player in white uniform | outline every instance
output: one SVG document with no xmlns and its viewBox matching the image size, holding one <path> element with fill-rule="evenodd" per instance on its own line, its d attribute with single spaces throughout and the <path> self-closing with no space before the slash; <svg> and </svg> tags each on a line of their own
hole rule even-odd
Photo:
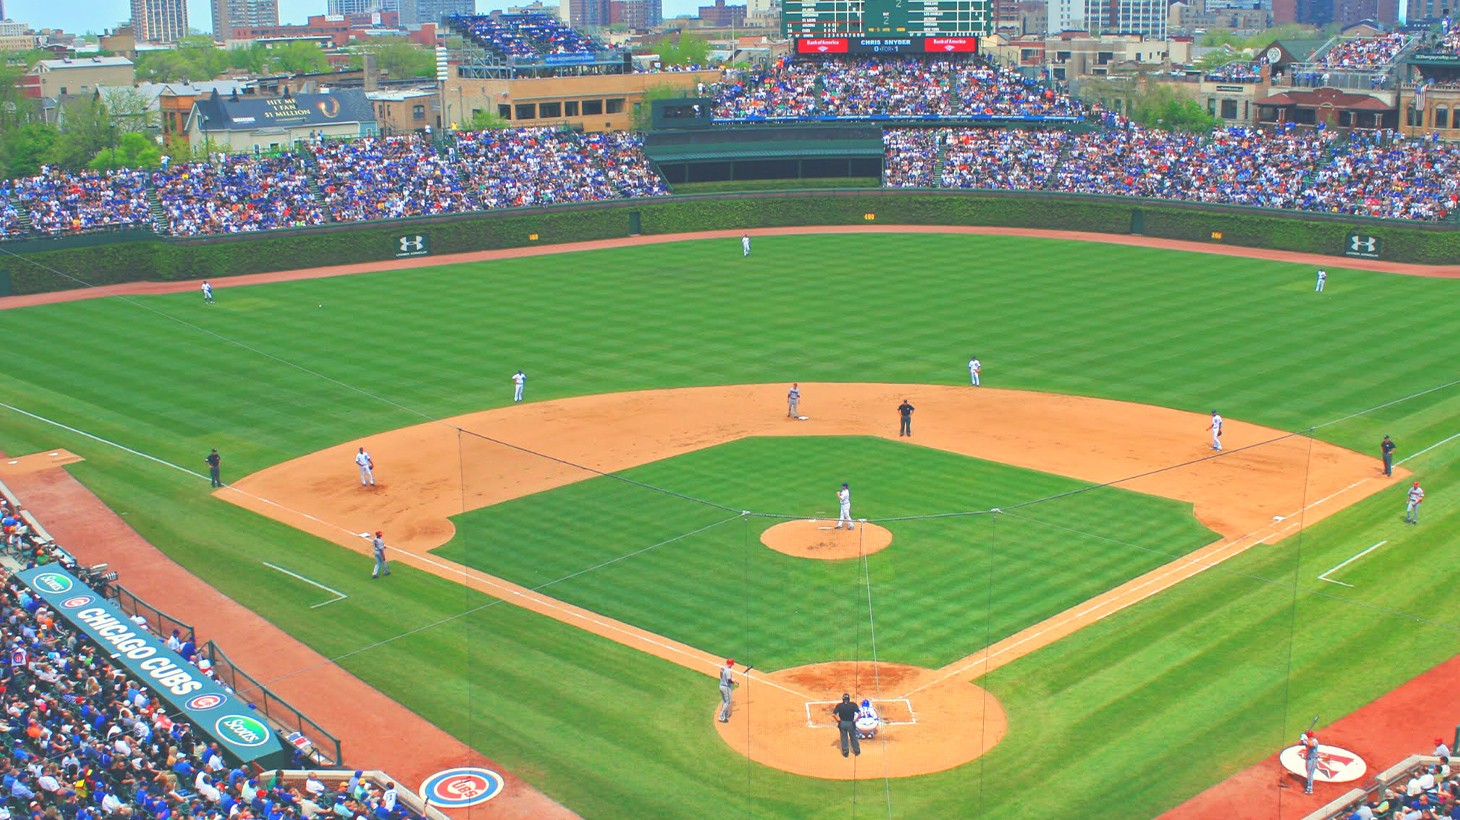
<svg viewBox="0 0 1460 820">
<path fill-rule="evenodd" d="M 205 279 L 200 287 L 205 301 L 205 303 L 213 303 L 214 299 L 212 285 Z"/>
<path fill-rule="evenodd" d="M 972 357 L 969 362 L 968 367 L 972 386 L 980 386 L 981 361 L 976 357 Z"/>
<path fill-rule="evenodd" d="M 1218 451 L 1222 450 L 1221 437 L 1223 425 L 1223 420 L 1216 410 L 1213 410 L 1211 416 L 1211 423 L 1209 429 L 1212 435 L 1212 442 L 1211 449 Z"/>
<path fill-rule="evenodd" d="M 836 493 L 839 505 L 839 515 L 838 522 L 835 528 L 840 530 L 844 522 L 848 530 L 855 529 L 850 513 L 851 501 L 851 496 L 848 483 L 843 483 L 840 490 Z"/>
<path fill-rule="evenodd" d="M 1327 276 L 1326 270 L 1320 268 L 1317 270 L 1315 292 L 1324 292 Z"/>
<path fill-rule="evenodd" d="M 746 257 L 750 256 L 751 241 L 747 232 L 742 237 L 742 242 L 743 256 Z"/>
<path fill-rule="evenodd" d="M 360 447 L 354 460 L 358 466 L 362 486 L 375 486 L 375 481 L 373 474 L 373 460 L 363 447 Z"/>
<path fill-rule="evenodd" d="M 519 370 L 512 376 L 512 380 L 515 386 L 514 391 L 514 402 L 519 402 L 523 401 L 523 397 L 526 377 L 523 371 Z"/>
<path fill-rule="evenodd" d="M 1408 492 L 1405 522 L 1409 524 L 1417 524 L 1419 507 L 1423 500 L 1425 494 L 1419 482 L 1415 481 Z"/>
</svg>

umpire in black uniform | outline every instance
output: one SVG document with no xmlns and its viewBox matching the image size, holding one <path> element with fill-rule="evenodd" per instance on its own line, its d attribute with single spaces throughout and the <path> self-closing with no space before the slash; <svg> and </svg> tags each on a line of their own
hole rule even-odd
<svg viewBox="0 0 1460 820">
<path fill-rule="evenodd" d="M 841 753 L 846 758 L 849 754 L 849 745 L 852 754 L 860 755 L 860 745 L 855 726 L 858 708 L 852 703 L 850 694 L 843 694 L 842 702 L 833 707 L 832 712 L 836 718 L 839 732 Z"/>
</svg>

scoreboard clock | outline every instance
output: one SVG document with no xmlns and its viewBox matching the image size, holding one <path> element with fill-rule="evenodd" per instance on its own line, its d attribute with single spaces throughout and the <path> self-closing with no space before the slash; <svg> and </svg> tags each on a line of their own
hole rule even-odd
<svg viewBox="0 0 1460 820">
<path fill-rule="evenodd" d="M 992 32 L 989 0 L 782 0 L 783 33 L 789 38 L 858 39 L 899 41 L 920 38 L 959 38 L 980 37 Z M 932 51 L 943 50 L 924 44 L 917 48 L 908 47 L 908 51 Z M 857 53 L 858 49 L 850 45 L 846 52 Z M 808 53 L 798 46 L 798 53 Z"/>
</svg>

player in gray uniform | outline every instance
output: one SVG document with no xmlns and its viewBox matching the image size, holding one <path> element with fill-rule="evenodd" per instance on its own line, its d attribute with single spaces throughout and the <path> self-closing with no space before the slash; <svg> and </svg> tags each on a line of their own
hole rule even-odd
<svg viewBox="0 0 1460 820">
<path fill-rule="evenodd" d="M 371 577 L 374 579 L 389 575 L 390 571 L 385 556 L 386 545 L 383 539 L 383 532 L 377 531 L 372 541 L 373 554 L 375 561 L 375 567 Z"/>
<path fill-rule="evenodd" d="M 728 722 L 732 708 L 732 695 L 735 684 L 733 680 L 733 669 L 735 661 L 731 659 L 727 659 L 724 666 L 720 669 L 719 686 L 722 697 L 722 704 L 718 716 L 718 720 L 723 723 Z"/>
<path fill-rule="evenodd" d="M 798 384 L 793 384 L 792 388 L 788 391 L 788 417 L 795 418 L 799 416 L 799 403 L 800 393 Z"/>
</svg>

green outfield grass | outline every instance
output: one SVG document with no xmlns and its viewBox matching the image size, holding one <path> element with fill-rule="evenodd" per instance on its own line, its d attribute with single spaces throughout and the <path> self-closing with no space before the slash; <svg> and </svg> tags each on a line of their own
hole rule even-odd
<svg viewBox="0 0 1460 820">
<path fill-rule="evenodd" d="M 205 307 L 197 295 L 101 300 L 5 312 L 0 400 L 199 472 L 209 447 L 223 451 L 225 480 L 362 434 L 509 403 L 512 371 L 527 369 L 529 400 L 654 387 L 821 380 L 962 384 L 968 355 L 979 355 L 988 385 L 1122 398 L 1300 430 L 1455 380 L 1460 344 L 1453 317 L 1459 283 L 1331 269 L 1327 294 L 1313 294 L 1310 267 L 1106 245 L 991 237 L 869 235 L 759 238 L 746 261 L 735 238 L 243 288 L 220 283 L 217 305 Z M 857 787 L 860 808 L 890 799 L 898 816 L 964 816 L 974 812 L 1147 817 L 1269 753 L 1316 714 L 1335 719 L 1450 655 L 1460 620 L 1454 589 L 1460 550 L 1447 535 L 1460 530 L 1460 439 L 1413 460 L 1430 494 L 1422 527 L 1400 525 L 1401 495 L 1390 491 L 1277 546 L 1265 547 L 996 672 L 987 682 L 1010 710 L 1011 735 L 980 763 L 930 777 Z M 791 777 L 746 762 L 715 741 L 708 717 L 717 697 L 712 680 L 407 570 L 371 586 L 368 560 L 210 498 L 205 481 L 9 411 L 0 411 L 0 449 L 15 454 L 64 445 L 89 459 L 71 469 L 143 534 L 210 582 L 588 816 L 672 816 L 721 811 L 779 816 L 845 816 L 855 787 Z M 1320 438 L 1373 453 L 1382 434 L 1394 434 L 1403 457 L 1455 433 L 1460 401 L 1453 386 L 1315 431 Z M 566 543 L 541 577 L 646 546 L 663 521 L 554 522 Z M 641 468 L 700 489 L 733 509 L 795 501 L 759 480 L 695 473 L 672 462 Z M 899 461 L 897 511 L 940 512 L 949 508 L 923 473 Z M 889 575 L 873 577 L 872 603 L 914 617 L 904 568 L 889 560 Z M 260 564 L 270 560 L 350 594 L 322 619 L 310 591 Z M 765 587 L 741 576 L 678 579 L 658 618 L 675 617 L 674 597 L 720 585 L 749 594 Z M 923 603 L 929 628 L 944 629 L 957 607 L 978 611 L 987 589 Z M 931 663 L 945 647 L 892 626 L 878 638 Z M 1317 582 L 1320 572 L 1384 538 L 1391 543 L 1343 571 L 1352 589 Z M 786 469 L 787 485 L 819 503 L 833 477 Z M 554 586 L 622 608 L 593 572 Z M 746 622 L 749 642 L 795 662 L 796 647 Z M 1120 554 L 1190 548 L 1135 530 L 1134 546 L 1111 545 Z M 735 630 L 698 616 L 681 625 L 714 644 Z M 622 560 L 629 572 L 710 544 Z M 837 615 L 851 635 L 862 622 L 850 594 Z M 876 477 L 857 477 L 859 504 L 877 504 Z M 572 487 L 520 505 L 572 504 Z M 708 531 L 747 540 L 746 524 L 734 520 Z M 609 535 L 634 535 L 618 554 Z M 516 509 L 482 512 L 508 522 Z M 1026 556 L 997 553 L 1000 567 Z M 881 459 L 870 445 L 856 463 Z"/>
<path fill-rule="evenodd" d="M 878 659 L 939 668 L 1219 537 L 1195 521 L 1187 504 L 1105 487 L 1024 509 L 1040 519 L 992 515 L 888 521 L 895 546 L 869 556 L 865 568 L 855 561 L 809 561 L 777 553 L 760 544 L 761 532 L 783 519 L 747 517 L 683 498 L 732 500 L 748 509 L 810 517 L 835 517 L 834 490 L 844 478 L 854 487 L 854 515 L 873 519 L 980 510 L 1067 494 L 1085 485 L 1069 479 L 877 438 L 750 438 L 624 472 L 638 485 L 598 478 L 458 516 L 456 539 L 441 550 L 446 556 L 531 588 L 541 588 L 562 599 L 704 649 L 775 669 L 831 659 Z M 876 623 L 876 653 L 867 637 L 847 627 L 859 623 Z M 875 589 L 874 614 L 861 590 L 864 571 Z M 682 496 L 657 492 L 639 485 L 673 488 Z M 967 601 L 969 590 L 980 591 L 978 606 Z"/>
</svg>

